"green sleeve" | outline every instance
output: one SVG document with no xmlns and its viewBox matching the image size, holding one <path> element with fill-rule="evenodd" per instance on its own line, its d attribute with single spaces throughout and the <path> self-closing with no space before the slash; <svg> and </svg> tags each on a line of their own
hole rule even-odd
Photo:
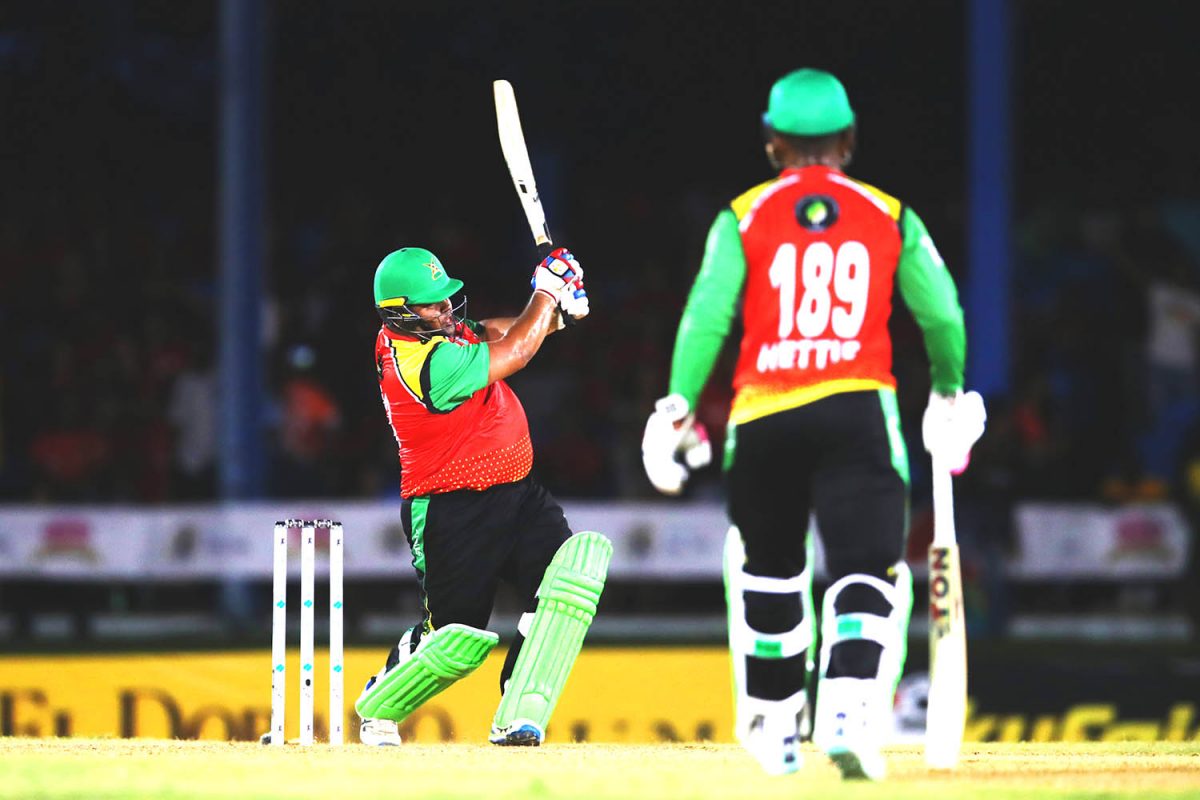
<svg viewBox="0 0 1200 800">
<path fill-rule="evenodd" d="M 672 359 L 669 392 L 682 394 L 694 409 L 720 353 L 731 326 L 746 276 L 746 265 L 737 219 L 732 209 L 725 209 L 718 214 L 709 232 L 700 269 L 687 300 L 676 338 Z"/>
<path fill-rule="evenodd" d="M 489 372 L 490 354 L 488 343 L 460 345 L 452 342 L 440 342 L 435 344 L 421 371 L 422 394 L 427 398 L 435 411 L 448 412 L 467 400 L 473 393 L 486 386 Z"/>
<path fill-rule="evenodd" d="M 903 244 L 897 271 L 899 292 L 923 332 L 925 345 L 931 368 L 931 382 L 933 390 L 941 394 L 952 394 L 963 387 L 966 340 L 962 309 L 959 303 L 955 284 L 922 221 L 915 212 L 906 207 L 902 212 L 901 225 Z"/>
</svg>

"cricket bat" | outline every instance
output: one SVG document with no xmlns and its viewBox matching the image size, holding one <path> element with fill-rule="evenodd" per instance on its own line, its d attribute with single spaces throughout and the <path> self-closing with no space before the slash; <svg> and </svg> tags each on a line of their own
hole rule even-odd
<svg viewBox="0 0 1200 800">
<path fill-rule="evenodd" d="M 501 79 L 493 82 L 494 96 L 500 145 L 523 211 L 527 219 L 540 260 L 546 258 L 552 251 L 554 246 L 536 184 L 521 124 L 513 88 L 509 81 Z M 574 325 L 575 319 L 560 311 L 564 324 L 568 326 Z"/>
<path fill-rule="evenodd" d="M 957 764 L 962 746 L 967 708 L 967 673 L 966 634 L 959 550 L 956 539 L 951 468 L 935 455 L 933 459 L 933 489 L 934 533 L 929 552 L 929 618 L 930 674 L 925 745 L 926 765 L 936 769 L 953 769 Z"/>
<path fill-rule="evenodd" d="M 507 80 L 495 80 L 493 86 L 500 145 L 524 213 L 527 219 L 540 256 L 544 258 L 554 247 L 536 184 L 520 120 L 513 87 Z"/>
</svg>

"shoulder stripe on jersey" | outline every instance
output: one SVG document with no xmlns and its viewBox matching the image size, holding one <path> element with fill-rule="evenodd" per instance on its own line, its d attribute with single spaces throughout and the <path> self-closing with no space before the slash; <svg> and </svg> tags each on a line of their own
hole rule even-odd
<svg viewBox="0 0 1200 800">
<path fill-rule="evenodd" d="M 421 393 L 420 372 L 423 364 L 427 359 L 422 347 L 406 343 L 402 352 L 400 340 L 390 340 L 389 347 L 398 382 L 416 401 L 426 406 L 426 402 Z"/>
<path fill-rule="evenodd" d="M 423 403 L 428 411 L 434 413 L 448 413 L 450 412 L 436 408 L 433 403 L 431 393 L 431 364 L 433 355 L 437 348 L 446 343 L 438 342 L 433 345 L 428 356 L 425 360 L 421 368 L 419 377 L 422 394 L 424 398 Z"/>
<path fill-rule="evenodd" d="M 894 220 L 899 220 L 901 205 L 899 200 L 872 186 L 839 174 L 831 173 L 828 177 L 831 181 L 847 187 L 857 192 L 868 199 L 878 208 Z"/>
<path fill-rule="evenodd" d="M 784 178 L 762 184 L 739 197 L 734 203 L 747 199 L 744 215 L 739 215 L 739 230 L 743 233 L 748 230 L 759 208 L 774 194 L 801 181 L 803 176 L 795 174 Z M 737 209 L 735 205 L 735 214 L 737 214 Z"/>
<path fill-rule="evenodd" d="M 778 179 L 776 178 L 757 185 L 744 192 L 732 201 L 730 205 L 735 214 L 735 217 L 740 220 L 749 211 L 755 200 L 760 194 L 771 186 Z"/>
</svg>

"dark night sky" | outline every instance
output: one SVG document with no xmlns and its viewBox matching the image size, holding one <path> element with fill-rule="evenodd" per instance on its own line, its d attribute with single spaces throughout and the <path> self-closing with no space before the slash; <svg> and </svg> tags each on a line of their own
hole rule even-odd
<svg viewBox="0 0 1200 800">
<path fill-rule="evenodd" d="M 580 241 L 679 249 L 663 237 L 676 226 L 681 196 L 717 204 L 769 174 L 759 148 L 758 118 L 771 80 L 799 64 L 826 67 L 842 77 L 861 116 L 861 147 L 853 172 L 907 199 L 934 219 L 954 219 L 963 194 L 965 110 L 965 10 L 962 2 L 704 3 L 703 2 L 503 3 L 288 2 L 271 4 L 269 142 L 272 208 L 281 214 L 319 214 L 351 187 L 387 198 L 390 214 L 417 230 L 449 202 L 494 234 L 520 223 L 495 142 L 489 82 L 506 76 L 516 85 L 534 158 L 542 166 L 552 221 L 569 225 Z M 0 87 L 5 117 L 0 152 L 9 187 L 3 206 L 19 223 L 30 191 L 116 196 L 142 186 L 161 202 L 212 210 L 216 3 L 49 2 L 0 5 Z M 1197 184 L 1186 154 L 1200 126 L 1186 90 L 1200 65 L 1179 1 L 1129 4 L 1064 2 L 1015 3 L 1014 98 L 1018 209 L 1047 191 L 1091 199 L 1129 193 L 1192 194 Z M 617 231 L 598 218 L 609 202 L 645 204 L 653 212 Z"/>
</svg>

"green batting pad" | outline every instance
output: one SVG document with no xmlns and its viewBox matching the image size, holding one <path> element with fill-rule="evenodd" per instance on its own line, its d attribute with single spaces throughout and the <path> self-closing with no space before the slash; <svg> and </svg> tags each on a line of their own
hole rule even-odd
<svg viewBox="0 0 1200 800">
<path fill-rule="evenodd" d="M 449 624 L 423 637 L 411 657 L 391 670 L 355 703 L 355 709 L 361 717 L 369 719 L 381 718 L 400 722 L 431 698 L 481 665 L 498 642 L 498 634 L 459 624 Z"/>
<path fill-rule="evenodd" d="M 538 590 L 539 602 L 493 722 L 494 729 L 505 729 L 516 720 L 528 720 L 544 730 L 564 687 L 595 613 L 605 582 L 613 547 L 606 537 L 596 532 L 581 532 L 569 538 L 558 550 L 547 569 Z"/>
</svg>

